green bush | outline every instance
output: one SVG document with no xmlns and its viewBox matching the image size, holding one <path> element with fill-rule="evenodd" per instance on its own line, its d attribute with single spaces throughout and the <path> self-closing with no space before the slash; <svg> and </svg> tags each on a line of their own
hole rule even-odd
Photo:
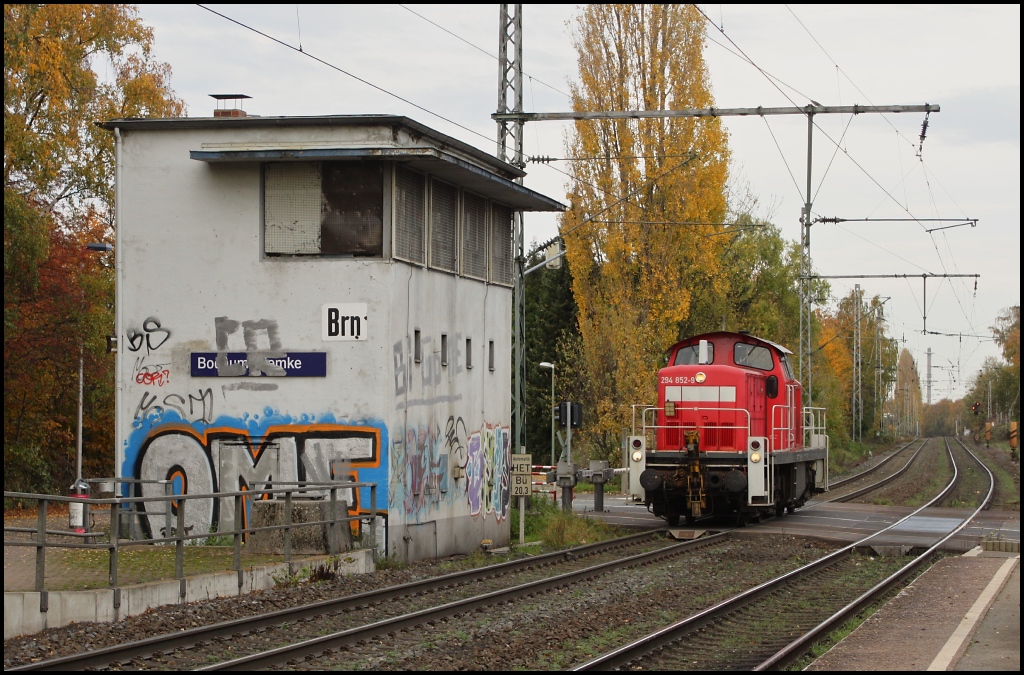
<svg viewBox="0 0 1024 675">
<path fill-rule="evenodd" d="M 13 444 L 4 446 L 4 491 L 44 494 L 57 494 L 54 478 L 42 451 L 38 447 Z"/>
<path fill-rule="evenodd" d="M 546 549 L 566 548 L 611 538 L 622 535 L 616 529 L 602 522 L 563 511 L 561 507 L 552 503 L 546 496 L 536 495 L 531 497 L 530 508 L 526 511 L 524 528 L 526 541 L 541 541 Z M 511 516 L 512 540 L 517 541 L 519 514 L 518 508 L 513 508 Z"/>
</svg>

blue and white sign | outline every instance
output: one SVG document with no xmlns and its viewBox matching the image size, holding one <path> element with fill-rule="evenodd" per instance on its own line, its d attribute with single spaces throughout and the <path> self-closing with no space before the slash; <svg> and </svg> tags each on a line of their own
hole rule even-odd
<svg viewBox="0 0 1024 675">
<path fill-rule="evenodd" d="M 326 352 L 258 352 L 251 354 L 244 352 L 219 353 L 215 352 L 191 352 L 190 357 L 191 376 L 196 377 L 238 377 L 256 375 L 283 377 L 326 377 Z M 218 356 L 221 362 L 218 366 Z"/>
<path fill-rule="evenodd" d="M 329 303 L 322 305 L 322 340 L 327 341 L 366 341 L 368 336 L 368 312 L 366 303 L 355 303 L 337 304 Z"/>
</svg>

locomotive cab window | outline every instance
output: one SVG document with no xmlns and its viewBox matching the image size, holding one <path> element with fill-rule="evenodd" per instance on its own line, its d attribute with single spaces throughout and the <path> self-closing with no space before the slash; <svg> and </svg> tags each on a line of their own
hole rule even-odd
<svg viewBox="0 0 1024 675">
<path fill-rule="evenodd" d="M 770 350 L 764 346 L 741 343 L 736 343 L 734 347 L 734 363 L 739 366 L 748 367 L 766 371 L 770 371 L 774 369 L 774 364 Z"/>
<path fill-rule="evenodd" d="M 699 363 L 699 345 L 693 345 L 680 348 L 676 353 L 674 361 L 672 365 L 707 365 Z M 708 356 L 707 363 L 710 364 L 714 362 L 714 345 L 709 340 L 707 343 L 707 354 Z"/>
<path fill-rule="evenodd" d="M 786 379 L 789 380 L 795 379 L 793 373 L 789 360 L 785 354 L 779 356 L 783 371 Z"/>
</svg>

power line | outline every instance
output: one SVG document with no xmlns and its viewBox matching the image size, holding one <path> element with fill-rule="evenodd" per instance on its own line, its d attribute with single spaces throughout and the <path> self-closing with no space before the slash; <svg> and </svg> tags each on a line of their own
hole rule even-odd
<svg viewBox="0 0 1024 675">
<path fill-rule="evenodd" d="M 803 195 L 783 152 L 768 122 L 767 117 L 762 117 L 768 129 L 774 143 L 787 169 L 787 171 L 793 182 L 798 194 L 803 202 L 804 198 Z"/>
<path fill-rule="evenodd" d="M 450 30 L 431 20 L 407 6 L 399 4 L 399 6 L 432 25 L 455 38 L 497 61 L 498 57 L 475 44 L 458 35 Z M 536 81 L 552 90 L 569 98 L 572 98 L 569 94 L 559 89 L 558 88 L 530 75 L 524 71 L 523 74 L 531 79 Z"/>
<path fill-rule="evenodd" d="M 838 64 L 824 48 L 817 39 L 789 6 L 785 5 L 787 10 L 792 14 L 794 18 L 807 33 L 829 60 L 854 88 L 871 103 L 870 99 Z M 915 147 L 913 141 L 900 132 L 883 113 L 882 117 L 894 130 L 899 135 L 903 137 L 911 147 Z"/>
<path fill-rule="evenodd" d="M 526 158 L 528 162 L 532 163 L 545 164 L 556 161 L 607 161 L 627 159 L 656 159 L 679 158 L 686 158 L 691 157 L 693 153 L 687 153 L 683 154 L 645 155 L 589 156 L 591 157 L 563 157 L 535 156 Z"/>
<path fill-rule="evenodd" d="M 438 113 L 432 111 L 384 88 L 341 68 L 304 50 L 300 47 L 296 47 L 246 24 L 200 4 L 196 6 L 224 19 L 320 63 L 387 95 L 391 96 L 428 114 L 484 139 L 493 144 L 493 139 Z"/>
<path fill-rule="evenodd" d="M 870 99 L 839 65 L 836 61 L 827 51 L 821 43 L 795 13 L 789 5 L 785 5 L 788 11 L 835 67 L 855 88 L 858 92 L 866 98 L 870 103 Z M 916 155 L 923 165 L 923 158 L 921 150 L 926 134 L 928 126 L 929 113 L 926 113 L 925 119 L 922 125 Z M 894 130 L 898 136 L 904 138 L 913 149 L 914 146 L 913 141 L 902 134 L 883 113 L 882 117 Z M 933 209 L 936 213 L 938 211 L 928 178 L 927 171 L 924 174 L 926 184 Z M 970 319 L 958 295 L 954 292 L 954 297 L 965 319 L 970 323 Z M 932 236 L 933 245 L 935 245 L 937 257 L 944 272 L 948 271 L 933 237 Z M 955 258 L 950 250 L 950 257 L 953 263 L 954 269 L 957 269 Z M 909 209 L 909 203 L 903 208 L 908 214 L 912 215 Z M 903 175 L 901 181 L 904 185 L 904 192 L 905 188 L 906 175 Z M 890 198 L 898 204 L 899 202 L 887 192 Z M 929 234 L 934 231 L 926 228 L 922 228 Z M 902 163 L 902 157 L 900 154 L 901 166 L 901 174 L 903 174 Z M 954 288 L 951 282 L 951 290 Z"/>
</svg>

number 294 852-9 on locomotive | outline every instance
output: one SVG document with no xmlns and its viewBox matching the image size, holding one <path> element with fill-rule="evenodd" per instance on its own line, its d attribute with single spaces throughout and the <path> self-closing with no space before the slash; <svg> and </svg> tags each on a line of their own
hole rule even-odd
<svg viewBox="0 0 1024 675">
<path fill-rule="evenodd" d="M 642 435 L 631 438 L 633 447 L 645 447 L 648 437 L 655 442 L 647 449 L 638 482 L 649 510 L 676 526 L 682 516 L 689 524 L 702 515 L 734 516 L 738 525 L 771 513 L 780 516 L 803 505 L 813 493 L 827 491 L 828 438 L 825 432 L 825 409 L 804 407 L 802 387 L 793 374 L 789 358 L 793 353 L 779 345 L 744 333 L 716 332 L 685 339 L 669 349 L 667 365 L 658 372 L 658 405 L 644 409 Z"/>
</svg>

